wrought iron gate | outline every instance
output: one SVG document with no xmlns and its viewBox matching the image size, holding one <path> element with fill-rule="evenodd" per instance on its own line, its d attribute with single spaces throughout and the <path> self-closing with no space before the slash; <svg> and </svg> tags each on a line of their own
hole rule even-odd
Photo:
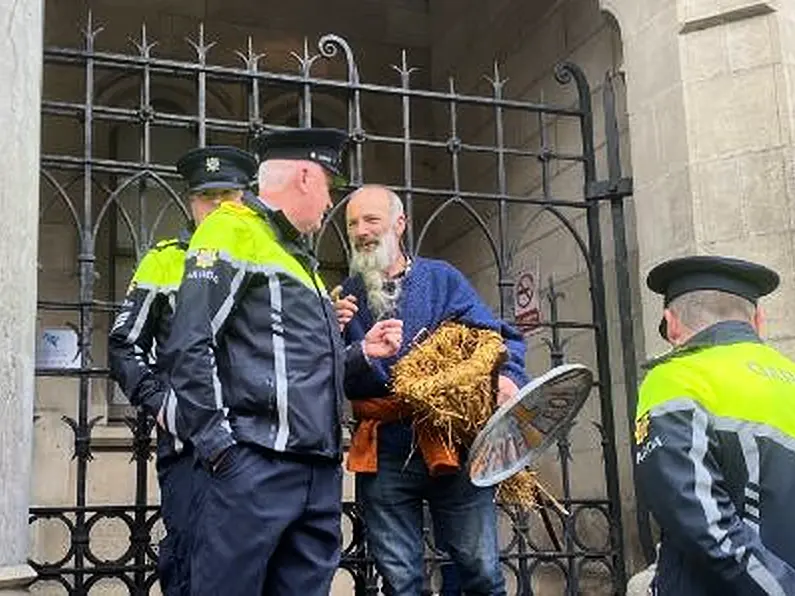
<svg viewBox="0 0 795 596">
<path fill-rule="evenodd" d="M 540 572 L 550 568 L 564 578 L 565 594 L 591 593 L 585 584 L 597 577 L 601 593 L 624 593 L 625 576 L 609 358 L 600 205 L 611 202 L 626 384 L 635 386 L 623 200 L 632 193 L 630 181 L 621 177 L 611 78 L 605 79 L 605 135 L 609 180 L 597 181 L 591 89 L 577 65 L 561 64 L 555 72 L 558 83 L 575 91 L 574 107 L 560 107 L 504 98 L 504 82 L 496 66 L 489 96 L 458 94 L 451 80 L 448 91 L 414 89 L 405 52 L 396 68 L 399 85 L 362 83 L 352 47 L 337 35 L 324 35 L 313 54 L 308 44 L 296 57 L 297 73 L 267 71 L 249 39 L 237 65 L 212 64 L 207 58 L 211 47 L 201 29 L 191 43 L 193 58 L 171 59 L 155 57 L 144 26 L 131 53 L 101 51 L 95 45 L 99 31 L 88 17 L 82 48 L 45 47 L 44 147 L 41 161 L 43 226 L 71 226 L 76 245 L 75 299 L 43 287 L 38 304 L 39 316 L 50 321 L 66 316 L 77 337 L 78 359 L 71 365 L 36 369 L 40 381 L 55 378 L 64 395 L 76 397 L 75 413 L 62 418 L 71 431 L 73 501 L 69 506 L 33 507 L 30 518 L 33 530 L 65 533 L 63 551 L 52 559 L 38 553 L 31 562 L 40 579 L 67 594 L 91 594 L 94 587 L 111 580 L 126 594 L 148 594 L 155 584 L 159 512 L 149 499 L 152 422 L 130 412 L 112 397 L 102 338 L 135 262 L 168 226 L 170 211 L 186 216 L 172 159 L 162 158 L 164 144 L 248 143 L 253 133 L 283 126 L 322 124 L 348 128 L 353 142 L 349 167 L 352 187 L 372 181 L 369 168 L 374 159 L 400 173 L 390 186 L 405 199 L 408 223 L 407 250 L 426 253 L 430 226 L 442 220 L 455 227 L 461 219 L 449 219 L 449 208 L 458 206 L 485 235 L 485 246 L 493 253 L 500 313 L 511 318 L 514 289 L 512 261 L 519 245 L 510 229 L 521 209 L 540 209 L 566 230 L 585 265 L 591 304 L 589 320 L 561 320 L 558 315 L 560 297 L 551 279 L 546 294 L 550 313 L 542 324 L 551 366 L 564 362 L 567 332 L 590 333 L 598 376 L 593 399 L 598 400 L 606 492 L 601 499 L 579 499 L 572 497 L 569 437 L 558 443 L 562 489 L 559 500 L 571 514 L 565 517 L 546 503 L 533 515 L 503 508 L 511 527 L 503 552 L 504 567 L 515 594 L 532 595 Z M 134 479 L 134 502 L 108 505 L 92 503 L 89 472 L 98 449 L 129 451 Z M 345 503 L 347 538 L 341 567 L 351 575 L 356 594 L 378 594 L 378 581 L 363 540 L 364 529 L 355 503 Z M 317 239 L 326 275 L 339 278 L 345 271 L 346 245 L 338 207 Z M 579 127 L 580 151 L 562 152 L 550 141 L 547 123 L 567 118 Z M 510 160 L 530 160 L 538 169 L 538 189 L 530 193 L 511 190 L 508 173 Z M 582 181 L 578 198 L 558 198 L 551 189 L 556 164 L 576 169 Z M 537 123 L 538 146 L 511 145 L 508 120 L 515 115 Z M 123 543 L 119 553 L 109 560 L 96 552 L 103 535 L 96 528 L 110 520 L 124 528 L 109 540 Z M 466 139 L 468 109 L 488 114 L 491 142 Z M 466 186 L 472 154 L 490 159 L 494 183 Z M 579 535 L 579 520 L 595 514 L 603 519 L 603 543 L 595 546 Z M 391 124 L 374 124 L 367 107 L 372 97 L 395 108 Z M 98 440 L 98 428 L 123 426 L 129 439 Z M 312 75 L 319 62 L 342 70 L 342 77 Z M 104 390 L 103 416 L 93 415 Z M 72 150 L 58 131 L 77 140 Z M 543 545 L 533 537 L 539 529 L 546 534 Z M 423 119 L 426 132 L 417 133 L 416 119 Z M 180 131 L 177 136 L 163 137 L 162 130 Z M 444 124 L 426 126 L 437 115 Z M 124 87 L 135 92 L 119 100 Z M 419 173 L 418 159 L 430 173 Z M 576 226 L 584 213 L 585 230 Z M 439 562 L 432 553 L 429 567 Z M 373 157 L 374 147 L 384 152 Z"/>
</svg>

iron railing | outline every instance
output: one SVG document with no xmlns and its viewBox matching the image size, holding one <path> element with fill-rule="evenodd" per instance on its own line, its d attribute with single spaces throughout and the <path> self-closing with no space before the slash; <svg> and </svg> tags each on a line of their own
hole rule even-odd
<svg viewBox="0 0 795 596">
<path fill-rule="evenodd" d="M 590 581 L 613 593 L 624 593 L 625 571 L 605 299 L 604 262 L 599 216 L 601 201 L 611 202 L 625 375 L 631 402 L 635 371 L 623 202 L 631 193 L 631 182 L 621 176 L 611 78 L 604 81 L 609 180 L 597 180 L 590 87 L 579 67 L 566 62 L 555 69 L 557 81 L 577 91 L 571 106 L 559 107 L 504 97 L 505 83 L 496 65 L 490 80 L 492 95 L 459 94 L 452 79 L 446 91 L 413 88 L 406 52 L 395 67 L 400 84 L 362 82 L 351 45 L 336 35 L 323 35 L 314 54 L 307 43 L 296 57 L 297 73 L 264 69 L 250 37 L 237 66 L 211 64 L 203 27 L 190 43 L 196 55 L 192 61 L 157 57 L 144 26 L 131 53 L 101 51 L 95 44 L 99 31 L 88 17 L 82 48 L 45 47 L 45 96 L 42 107 L 45 141 L 41 162 L 43 206 L 59 203 L 64 212 L 59 222 L 72 225 L 78 244 L 78 299 L 40 297 L 39 313 L 72 313 L 79 342 L 80 367 L 69 369 L 37 369 L 38 377 L 69 377 L 78 381 L 76 414 L 62 418 L 74 433 L 75 492 L 68 507 L 32 507 L 31 525 L 58 523 L 67 536 L 63 556 L 54 561 L 31 560 L 41 582 L 55 582 L 68 594 L 88 594 L 100 580 L 114 579 L 131 594 L 148 594 L 156 580 L 157 507 L 148 500 L 147 472 L 152 453 L 151 422 L 141 415 L 127 417 L 136 484 L 134 503 L 104 507 L 88 503 L 88 470 L 92 463 L 93 433 L 103 417 L 91 417 L 96 379 L 108 378 L 103 354 L 97 354 L 98 319 L 109 319 L 119 304 L 115 261 L 126 258 L 133 264 L 157 238 L 170 208 L 187 216 L 172 160 L 153 158 L 157 130 L 186 131 L 194 144 L 225 142 L 247 146 L 254 133 L 291 126 L 318 124 L 318 98 L 332 98 L 345 109 L 335 122 L 325 115 L 322 124 L 347 128 L 352 138 L 349 171 L 351 189 L 372 180 L 367 173 L 373 148 L 392 148 L 395 157 L 387 164 L 397 175 L 387 184 L 404 198 L 408 224 L 406 247 L 410 254 L 427 253 L 431 227 L 458 206 L 483 233 L 496 270 L 501 315 L 511 319 L 513 299 L 512 265 L 519 243 L 509 230 L 514 209 L 535 206 L 548 214 L 568 232 L 585 264 L 590 290 L 591 320 L 560 320 L 558 314 L 559 294 L 551 277 L 546 291 L 550 314 L 542 323 L 552 366 L 564 362 L 567 333 L 589 333 L 596 357 L 595 399 L 599 399 L 601 443 L 606 491 L 602 499 L 575 499 L 570 468 L 571 453 L 568 435 L 557 443 L 562 483 L 561 502 L 570 516 L 546 505 L 531 513 L 502 508 L 511 528 L 502 552 L 503 564 L 516 595 L 534 594 L 534 577 L 557 573 L 567 595 L 588 593 Z M 344 504 L 349 532 L 340 572 L 350 573 L 357 594 L 378 594 L 378 580 L 364 542 L 364 528 L 355 503 Z M 328 275 L 338 275 L 346 270 L 347 245 L 339 217 L 345 201 L 338 203 L 316 240 Z M 571 119 L 580 127 L 581 151 L 561 152 L 551 144 L 546 126 L 554 119 Z M 530 192 L 509 192 L 510 160 L 530 159 L 539 166 L 539 186 Z M 108 519 L 124 525 L 117 538 L 126 548 L 110 561 L 96 553 L 93 531 Z M 579 197 L 556 197 L 551 190 L 554 163 L 578 169 L 583 183 Z M 511 114 L 536 120 L 535 145 L 506 143 L 506 120 Z M 80 128 L 74 151 L 48 147 L 46 129 L 61 122 Z M 376 97 L 396 108 L 389 126 L 373 126 L 366 103 Z M 275 95 L 293 102 L 292 117 L 272 122 L 262 108 Z M 473 174 L 463 162 L 473 155 L 487 161 L 494 185 L 472 184 Z M 245 105 L 220 111 L 210 100 L 214 87 L 222 87 Z M 134 131 L 137 159 L 121 155 L 113 145 L 123 130 Z M 342 79 L 314 77 L 313 68 L 319 60 L 345 65 Z M 84 89 L 81 97 L 59 97 L 65 68 Z M 114 102 L 108 88 L 133 80 L 137 99 Z M 463 113 L 474 108 L 486 112 L 490 131 L 470 125 Z M 419 135 L 413 122 L 443 112 L 445 122 Z M 98 258 L 108 261 L 104 292 L 97 289 Z M 178 89 L 191 105 L 168 103 L 168 89 Z M 431 162 L 433 174 L 417 172 L 418 155 Z M 585 214 L 587 234 L 580 234 L 574 221 Z M 127 235 L 132 248 L 120 249 L 118 238 Z M 431 547 L 429 569 L 441 561 Z M 491 216 L 496 220 L 496 232 L 488 225 Z"/>
</svg>

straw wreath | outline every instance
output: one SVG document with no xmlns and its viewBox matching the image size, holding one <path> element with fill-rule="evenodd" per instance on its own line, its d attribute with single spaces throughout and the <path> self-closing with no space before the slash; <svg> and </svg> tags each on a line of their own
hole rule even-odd
<svg viewBox="0 0 795 596">
<path fill-rule="evenodd" d="M 436 434 L 447 448 L 458 453 L 469 447 L 496 409 L 496 393 L 500 368 L 507 358 L 507 352 L 500 334 L 491 330 L 473 328 L 459 323 L 446 322 L 424 340 L 416 344 L 393 368 L 393 389 L 395 396 L 409 406 L 414 414 L 414 424 L 424 426 L 423 431 Z M 554 499 L 540 484 L 535 473 L 525 470 L 503 481 L 498 488 L 497 497 L 500 502 L 529 509 L 535 506 L 540 492 L 555 503 Z"/>
</svg>

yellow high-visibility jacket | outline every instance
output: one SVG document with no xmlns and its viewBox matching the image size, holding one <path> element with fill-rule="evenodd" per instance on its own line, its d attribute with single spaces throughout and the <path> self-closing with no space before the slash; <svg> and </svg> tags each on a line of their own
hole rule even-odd
<svg viewBox="0 0 795 596">
<path fill-rule="evenodd" d="M 749 324 L 725 321 L 702 331 L 683 347 L 653 363 L 641 386 L 636 421 L 636 476 L 640 493 L 661 527 L 663 533 L 653 593 L 666 596 L 795 595 L 795 411 L 795 363 L 761 341 Z"/>
</svg>

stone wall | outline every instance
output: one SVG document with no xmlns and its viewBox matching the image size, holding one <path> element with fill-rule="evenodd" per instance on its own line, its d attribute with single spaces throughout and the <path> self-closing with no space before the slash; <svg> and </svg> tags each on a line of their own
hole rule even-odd
<svg viewBox="0 0 795 596">
<path fill-rule="evenodd" d="M 792 203 L 795 196 L 793 160 L 792 49 L 795 43 L 791 33 L 791 3 L 780 3 L 784 13 L 774 12 L 772 3 L 736 3 L 719 11 L 727 22 L 716 24 L 714 7 L 698 3 L 680 9 L 680 18 L 684 23 L 680 53 L 683 57 L 682 73 L 689 146 L 689 167 L 692 182 L 693 222 L 696 249 L 702 253 L 736 255 L 763 262 L 783 274 L 781 289 L 765 304 L 768 314 L 768 335 L 775 345 L 791 355 L 795 355 L 795 320 L 789 307 L 795 288 L 790 272 L 795 264 Z"/>
<path fill-rule="evenodd" d="M 4 2 L 0 4 L 0 20 L 3 24 L 4 35 L 0 49 L 4 56 L 0 71 L 5 88 L 0 104 L 3 134 L 0 144 L 4 158 L 0 207 L 6 224 L 0 241 L 3 263 L 0 269 L 0 452 L 0 587 L 0 593 L 11 595 L 20 594 L 36 574 L 27 562 L 30 545 L 27 526 L 32 464 L 32 420 L 34 413 L 35 324 L 36 268 L 37 211 L 39 188 L 37 179 L 30 174 L 38 168 L 39 138 L 41 121 L 37 107 L 40 100 L 41 61 L 37 51 L 42 42 L 42 5 L 36 2 L 23 4 Z"/>
<path fill-rule="evenodd" d="M 791 301 L 792 287 L 786 272 L 793 268 L 791 207 L 793 194 L 792 8 L 789 2 L 712 1 L 708 0 L 627 2 L 619 0 L 603 3 L 621 21 L 629 86 L 628 98 L 638 214 L 639 262 L 642 272 L 664 258 L 687 253 L 724 254 L 759 260 L 785 274 L 781 290 L 764 303 L 769 315 L 768 335 L 775 345 L 792 355 L 792 319 L 786 306 Z M 647 293 L 642 298 L 647 346 L 655 352 L 663 347 L 655 331 L 660 301 Z"/>
</svg>

